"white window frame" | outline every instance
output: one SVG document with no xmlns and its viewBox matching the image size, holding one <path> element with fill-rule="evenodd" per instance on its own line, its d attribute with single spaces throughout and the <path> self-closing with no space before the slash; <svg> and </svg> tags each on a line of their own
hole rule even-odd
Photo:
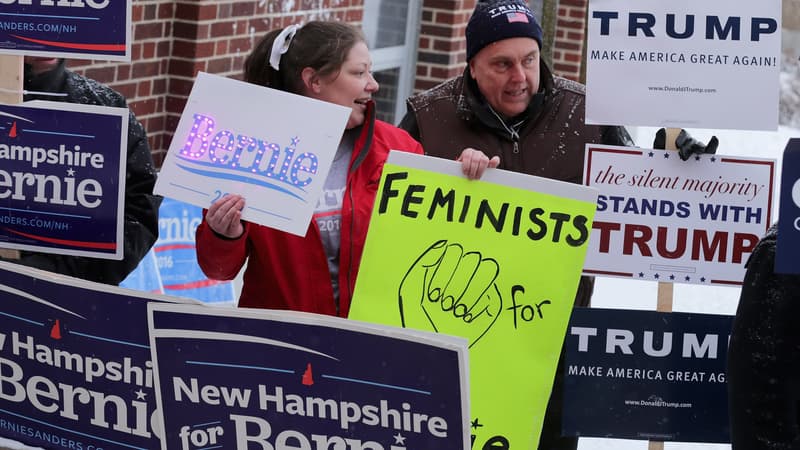
<svg viewBox="0 0 800 450">
<path fill-rule="evenodd" d="M 395 102 L 394 122 L 398 123 L 406 113 L 406 105 L 405 101 L 413 92 L 413 87 L 415 78 L 419 36 L 419 26 L 421 14 L 421 0 L 408 0 L 408 9 L 406 21 L 405 44 L 396 46 L 373 49 L 369 49 L 373 64 L 372 71 L 377 72 L 387 70 L 398 69 L 398 83 Z"/>
</svg>

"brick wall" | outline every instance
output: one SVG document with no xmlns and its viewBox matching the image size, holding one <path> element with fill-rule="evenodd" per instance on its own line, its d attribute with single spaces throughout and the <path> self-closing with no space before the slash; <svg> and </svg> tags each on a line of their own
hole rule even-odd
<svg viewBox="0 0 800 450">
<path fill-rule="evenodd" d="M 555 74 L 577 81 L 582 79 L 586 26 L 586 21 L 588 5 L 588 0 L 559 0 L 554 41 L 552 54 L 553 62 L 552 68 Z"/>
<path fill-rule="evenodd" d="M 72 60 L 68 67 L 107 84 L 123 93 L 128 99 L 131 108 L 146 128 L 157 165 L 163 160 L 197 72 L 202 71 L 240 79 L 243 61 L 253 46 L 268 30 L 297 22 L 318 19 L 332 19 L 361 24 L 364 0 L 133 0 L 132 63 Z M 477 0 L 423 0 L 415 90 L 425 89 L 462 72 L 465 64 L 465 26 Z M 578 80 L 580 75 L 587 0 L 560 0 L 554 50 L 554 71 L 561 75 Z"/>
<path fill-rule="evenodd" d="M 417 65 L 417 75 L 415 83 L 415 90 L 425 90 L 448 78 L 458 75 L 463 71 L 466 60 L 466 48 L 465 33 L 466 25 L 476 2 L 475 0 L 423 0 Z"/>
</svg>

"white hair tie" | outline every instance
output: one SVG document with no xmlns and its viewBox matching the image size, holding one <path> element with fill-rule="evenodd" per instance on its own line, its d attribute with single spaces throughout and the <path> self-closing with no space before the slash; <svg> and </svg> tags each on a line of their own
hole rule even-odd
<svg viewBox="0 0 800 450">
<path fill-rule="evenodd" d="M 292 40 L 297 32 L 302 26 L 302 24 L 294 24 L 284 28 L 275 39 L 273 43 L 269 60 L 270 66 L 277 71 L 279 70 L 280 61 L 283 54 L 285 54 L 288 50 Z"/>
</svg>

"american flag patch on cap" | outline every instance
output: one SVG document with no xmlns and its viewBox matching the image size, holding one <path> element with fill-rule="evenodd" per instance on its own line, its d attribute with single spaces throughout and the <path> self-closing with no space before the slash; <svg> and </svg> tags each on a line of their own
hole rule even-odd
<svg viewBox="0 0 800 450">
<path fill-rule="evenodd" d="M 529 20 L 526 14 L 521 12 L 511 12 L 506 14 L 507 19 L 509 23 L 521 22 L 524 23 L 529 23 Z"/>
</svg>

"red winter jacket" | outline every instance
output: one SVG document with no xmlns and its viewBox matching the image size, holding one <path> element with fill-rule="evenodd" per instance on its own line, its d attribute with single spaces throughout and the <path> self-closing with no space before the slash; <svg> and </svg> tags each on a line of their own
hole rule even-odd
<svg viewBox="0 0 800 450">
<path fill-rule="evenodd" d="M 342 208 L 339 284 L 339 301 L 335 301 L 325 252 L 316 222 L 312 219 L 305 238 L 245 221 L 245 233 L 238 239 L 226 239 L 215 234 L 203 220 L 196 233 L 196 248 L 199 265 L 210 279 L 232 280 L 247 260 L 239 307 L 250 307 L 295 310 L 347 317 L 371 214 L 383 166 L 390 150 L 401 150 L 420 154 L 424 153 L 421 145 L 402 130 L 382 121 L 375 120 L 373 110 L 370 109 L 362 132 L 355 143 Z"/>
</svg>

